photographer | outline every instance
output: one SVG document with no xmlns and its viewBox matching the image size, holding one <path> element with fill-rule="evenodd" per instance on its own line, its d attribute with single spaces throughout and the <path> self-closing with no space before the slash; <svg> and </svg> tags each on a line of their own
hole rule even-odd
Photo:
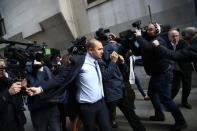
<svg viewBox="0 0 197 131">
<path fill-rule="evenodd" d="M 141 49 L 141 53 L 145 70 L 147 74 L 151 76 L 149 83 L 148 92 L 148 94 L 151 99 L 151 101 L 155 110 L 155 115 L 150 117 L 150 120 L 155 121 L 163 121 L 166 119 L 165 118 L 160 102 L 171 112 L 175 120 L 175 125 L 171 127 L 171 131 L 180 130 L 187 127 L 186 121 L 185 120 L 181 112 L 177 106 L 173 101 L 170 94 L 172 78 L 172 71 L 170 62 L 166 59 L 160 57 L 154 53 L 154 47 L 152 43 L 152 41 L 157 40 L 164 46 L 166 46 L 166 41 L 160 37 L 159 36 L 161 27 L 156 23 L 152 23 L 148 25 L 147 30 L 147 37 L 145 40 L 142 36 L 141 31 L 137 30 L 136 31 L 135 35 Z"/>
<path fill-rule="evenodd" d="M 21 106 L 20 102 L 17 101 L 19 100 L 18 97 L 20 97 L 16 94 L 19 94 L 21 90 L 22 86 L 21 87 L 21 82 L 16 82 L 12 84 L 11 80 L 10 79 L 6 77 L 5 66 L 5 64 L 3 59 L 0 59 L 0 117 L 0 131 L 24 131 L 24 124 L 26 123 L 26 119 L 24 113 L 21 109 L 20 104 Z"/>
</svg>

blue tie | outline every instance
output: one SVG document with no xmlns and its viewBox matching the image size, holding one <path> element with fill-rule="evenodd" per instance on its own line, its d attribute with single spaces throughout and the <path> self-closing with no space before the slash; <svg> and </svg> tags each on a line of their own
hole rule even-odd
<svg viewBox="0 0 197 131">
<path fill-rule="evenodd" d="M 99 66 L 98 61 L 94 61 L 95 67 L 98 75 L 99 81 L 99 82 L 101 89 L 102 96 L 104 96 L 103 90 L 102 77 Z"/>
</svg>

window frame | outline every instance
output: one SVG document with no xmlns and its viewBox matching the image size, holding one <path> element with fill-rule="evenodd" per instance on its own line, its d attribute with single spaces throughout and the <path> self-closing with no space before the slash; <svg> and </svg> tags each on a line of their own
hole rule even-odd
<svg viewBox="0 0 197 131">
<path fill-rule="evenodd" d="M 88 4 L 87 0 L 84 0 L 86 4 L 86 9 L 90 9 L 91 8 L 99 5 L 105 2 L 110 1 L 108 0 L 97 0 Z"/>
</svg>

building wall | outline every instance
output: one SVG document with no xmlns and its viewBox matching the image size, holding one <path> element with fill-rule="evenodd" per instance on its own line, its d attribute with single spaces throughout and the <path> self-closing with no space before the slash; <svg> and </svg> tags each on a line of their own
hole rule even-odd
<svg viewBox="0 0 197 131">
<path fill-rule="evenodd" d="M 91 8 L 87 8 L 86 0 L 13 0 L 0 0 L 0 10 L 4 18 L 7 32 L 6 38 L 9 38 L 21 32 L 24 39 L 40 32 L 44 33 L 43 32 L 40 23 L 50 17 L 51 17 L 60 12 L 62 13 L 66 22 L 66 26 L 68 26 L 70 31 L 74 37 L 82 36 L 84 35 L 89 36 L 93 36 L 94 32 L 100 27 L 109 28 L 115 33 L 119 34 L 118 33 L 124 30 L 131 28 L 131 23 L 135 20 L 142 19 L 143 24 L 146 24 L 150 21 L 148 9 L 148 5 L 150 5 L 153 16 L 153 20 L 163 24 L 169 23 L 174 25 L 178 25 L 182 27 L 189 25 L 196 25 L 196 17 L 194 14 L 194 0 L 109 0 L 103 3 L 98 5 Z"/>
<path fill-rule="evenodd" d="M 68 44 L 73 38 L 77 36 L 77 32 L 74 24 L 74 20 L 73 18 L 71 0 L 13 0 L 1 0 L 0 3 L 0 11 L 5 21 L 5 24 L 7 33 L 4 37 L 4 38 L 16 41 L 21 41 L 25 42 L 32 41 L 38 41 L 36 42 L 41 43 L 45 42 L 48 46 L 49 47 L 51 47 L 59 49 L 64 50 Z"/>
<path fill-rule="evenodd" d="M 74 12 L 73 12 L 75 8 L 74 9 L 71 1 L 73 0 L 59 0 L 59 6 L 62 13 L 66 22 L 67 22 L 67 24 L 69 27 L 74 37 L 77 37 L 78 35 L 77 29 L 76 26 L 76 22 L 74 14 Z"/>
<path fill-rule="evenodd" d="M 45 42 L 48 46 L 48 47 L 53 48 L 59 49 L 60 51 L 64 51 L 68 45 L 69 45 L 70 41 L 74 39 L 69 27 L 62 14 L 63 13 L 59 13 L 41 22 L 40 24 L 42 28 L 42 31 L 30 36 L 25 39 L 27 39 L 31 41 L 37 41 L 39 43 Z"/>
<path fill-rule="evenodd" d="M 181 27 L 188 25 L 196 25 L 196 17 L 194 14 L 194 0 L 110 0 L 98 5 L 91 8 L 87 8 L 85 1 L 87 0 L 73 0 L 73 4 L 75 8 L 75 15 L 77 18 L 77 26 L 79 34 L 80 35 L 94 36 L 92 35 L 99 27 L 109 28 L 116 33 L 131 28 L 131 23 L 135 20 L 142 19 L 142 23 L 146 24 L 151 21 L 150 20 L 149 15 L 148 5 L 150 5 L 153 18 L 154 21 L 157 21 L 162 24 L 168 24 L 177 25 Z"/>
<path fill-rule="evenodd" d="M 42 30 L 39 24 L 39 23 L 47 18 L 52 16 L 57 13 L 60 12 L 59 5 L 58 1 L 56 0 L 1 0 L 0 3 L 1 12 L 3 17 L 4 17 L 7 34 L 5 37 L 8 38 L 13 36 L 21 32 L 22 32 L 23 38 L 25 38 L 29 36 Z"/>
</svg>

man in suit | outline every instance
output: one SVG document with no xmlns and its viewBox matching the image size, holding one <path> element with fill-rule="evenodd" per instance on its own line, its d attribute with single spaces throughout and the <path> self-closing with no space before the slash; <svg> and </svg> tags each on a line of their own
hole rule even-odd
<svg viewBox="0 0 197 131">
<path fill-rule="evenodd" d="M 197 29 L 194 27 L 188 27 L 186 28 L 185 28 L 183 32 L 183 36 L 184 40 L 188 41 L 188 42 L 192 45 L 188 47 L 175 52 L 173 51 L 168 50 L 168 49 L 161 45 L 160 46 L 160 42 L 157 40 L 153 41 L 154 47 L 155 45 L 155 50 L 156 54 L 161 55 L 159 56 L 163 57 L 177 61 L 185 61 L 192 62 L 190 61 L 196 62 L 197 60 Z"/>
<path fill-rule="evenodd" d="M 77 86 L 77 91 L 76 98 L 79 104 L 79 108 L 80 116 L 84 125 L 85 131 L 93 131 L 95 128 L 95 124 L 96 120 L 99 127 L 101 131 L 111 131 L 111 127 L 110 125 L 108 113 L 104 100 L 104 95 L 102 81 L 102 77 L 101 73 L 100 68 L 97 62 L 98 59 L 101 59 L 103 52 L 103 48 L 102 43 L 94 39 L 90 39 L 92 40 L 88 41 L 86 46 L 87 52 L 85 56 L 81 55 L 82 56 L 77 56 L 77 55 L 71 58 L 71 64 L 65 67 L 65 69 L 60 72 L 56 77 L 51 80 L 47 82 L 43 82 L 39 88 L 32 87 L 27 90 L 30 96 L 34 95 L 39 94 L 43 92 L 50 91 L 51 98 L 53 96 L 57 96 L 63 92 L 64 92 L 67 87 L 68 89 L 69 84 L 73 83 Z M 116 66 L 116 62 L 118 59 L 118 55 L 115 51 L 110 55 L 111 61 L 109 65 L 109 71 L 113 71 Z M 62 87 L 57 88 L 55 87 L 60 86 Z"/>
<path fill-rule="evenodd" d="M 192 71 L 192 67 L 191 63 L 187 62 L 177 62 L 173 61 L 173 78 L 171 94 L 173 99 L 177 94 L 180 89 L 181 85 L 180 85 L 182 81 L 182 106 L 188 109 L 190 109 L 192 108 L 190 104 L 188 103 L 188 99 L 191 89 L 191 85 Z M 187 43 L 183 41 L 185 40 L 180 40 L 179 32 L 175 29 L 171 29 L 168 34 L 170 42 L 168 44 L 169 49 L 174 50 L 175 52 L 179 50 L 184 48 L 190 44 L 185 44 Z"/>
</svg>

